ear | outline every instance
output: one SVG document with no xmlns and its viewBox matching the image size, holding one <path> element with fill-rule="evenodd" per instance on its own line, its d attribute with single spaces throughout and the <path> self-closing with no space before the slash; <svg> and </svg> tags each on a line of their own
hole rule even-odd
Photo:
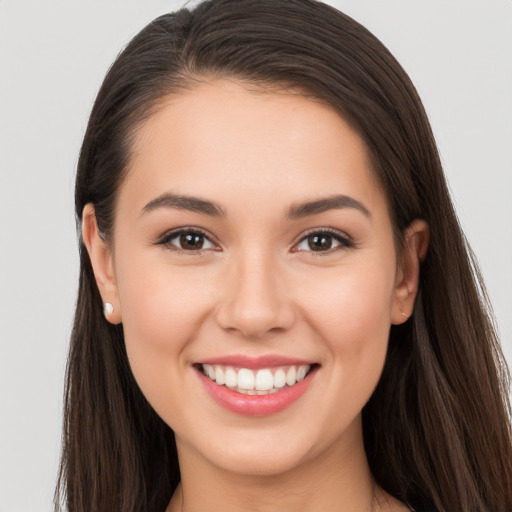
<svg viewBox="0 0 512 512">
<path fill-rule="evenodd" d="M 414 303 L 418 291 L 419 283 L 420 264 L 424 259 L 427 252 L 429 241 L 429 228 L 427 222 L 416 218 L 404 232 L 404 243 L 395 284 L 395 294 L 393 306 L 391 314 L 391 322 L 396 325 L 404 323 L 413 313 Z"/>
<path fill-rule="evenodd" d="M 113 324 L 119 324 L 122 320 L 112 252 L 108 243 L 102 239 L 99 233 L 96 219 L 94 206 L 90 202 L 83 208 L 82 221 L 82 235 L 83 241 L 89 255 L 97 285 L 104 304 L 109 302 L 114 307 L 112 312 L 105 311 L 105 316 L 108 321 Z"/>
</svg>

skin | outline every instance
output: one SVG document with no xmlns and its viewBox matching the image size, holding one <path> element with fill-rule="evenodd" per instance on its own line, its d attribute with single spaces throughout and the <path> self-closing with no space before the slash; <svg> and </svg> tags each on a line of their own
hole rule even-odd
<svg viewBox="0 0 512 512">
<path fill-rule="evenodd" d="M 144 123 L 138 132 L 126 178 L 119 191 L 113 240 L 106 244 L 98 235 L 92 204 L 84 208 L 83 234 L 103 300 L 114 304 L 114 312 L 107 319 L 113 323 L 123 322 L 127 351 L 134 376 L 148 401 L 175 432 L 183 479 L 167 511 L 271 511 L 407 510 L 403 505 L 375 486 L 364 452 L 360 413 L 376 386 L 384 364 L 390 325 L 404 322 L 412 312 L 418 281 L 419 264 L 428 245 L 428 226 L 418 219 L 406 230 L 404 249 L 397 259 L 387 201 L 370 168 L 364 142 L 333 109 L 293 92 L 281 93 L 250 89 L 233 81 L 217 80 L 167 98 L 157 113 Z M 205 392 L 192 365 L 198 361 L 228 354 L 264 355 L 277 354 L 313 361 L 320 366 L 305 394 L 288 408 L 270 416 L 248 417 L 224 410 Z M 164 193 L 192 196 L 217 203 L 226 215 L 222 217 L 162 206 L 143 212 L 146 205 Z M 369 213 L 353 207 L 336 208 L 299 218 L 287 218 L 287 211 L 300 203 L 329 197 L 339 193 L 359 201 Z M 181 227 L 200 228 L 206 235 L 202 250 L 179 249 L 179 237 L 169 237 L 164 245 L 161 236 Z M 351 242 L 347 245 L 332 238 L 332 249 L 312 252 L 306 234 L 328 228 Z"/>
</svg>

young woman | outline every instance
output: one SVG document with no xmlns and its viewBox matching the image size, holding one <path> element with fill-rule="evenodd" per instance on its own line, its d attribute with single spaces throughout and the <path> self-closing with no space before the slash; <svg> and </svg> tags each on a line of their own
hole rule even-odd
<svg viewBox="0 0 512 512">
<path fill-rule="evenodd" d="M 332 8 L 310 0 L 215 0 L 156 19 L 134 38 L 113 64 L 96 99 L 81 151 L 76 186 L 76 212 L 81 232 L 81 276 L 68 370 L 63 454 L 58 496 L 70 512 L 153 511 L 483 511 L 504 512 L 512 509 L 512 456 L 507 372 L 487 310 L 484 288 L 453 211 L 431 130 L 419 98 L 406 74 L 379 41 L 356 22 Z"/>
</svg>

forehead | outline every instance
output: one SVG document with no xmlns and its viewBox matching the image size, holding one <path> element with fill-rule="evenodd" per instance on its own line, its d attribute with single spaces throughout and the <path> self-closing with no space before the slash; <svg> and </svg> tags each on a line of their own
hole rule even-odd
<svg viewBox="0 0 512 512">
<path fill-rule="evenodd" d="M 364 142 L 334 109 L 296 91 L 270 91 L 246 86 L 234 81 L 218 80 L 200 85 L 182 93 L 166 97 L 154 114 L 140 126 L 133 145 L 127 177 L 120 193 L 142 208 L 142 202 L 166 191 L 212 198 L 220 202 L 233 202 L 234 195 L 257 203 L 260 196 L 267 204 L 269 195 L 276 197 L 274 203 L 292 203 L 297 200 L 340 193 L 363 197 L 370 203 L 382 202 L 383 194 L 374 177 Z"/>
</svg>

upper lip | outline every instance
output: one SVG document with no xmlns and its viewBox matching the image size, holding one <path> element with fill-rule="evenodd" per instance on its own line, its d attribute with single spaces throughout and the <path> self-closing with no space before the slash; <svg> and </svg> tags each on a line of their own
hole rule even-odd
<svg viewBox="0 0 512 512">
<path fill-rule="evenodd" d="M 238 355 L 234 354 L 210 358 L 198 361 L 197 364 L 220 365 L 251 369 L 268 368 L 281 366 L 304 365 L 311 365 L 315 363 L 313 362 L 301 359 L 274 354 L 265 355 L 257 357 L 253 357 L 245 355 Z"/>
</svg>

